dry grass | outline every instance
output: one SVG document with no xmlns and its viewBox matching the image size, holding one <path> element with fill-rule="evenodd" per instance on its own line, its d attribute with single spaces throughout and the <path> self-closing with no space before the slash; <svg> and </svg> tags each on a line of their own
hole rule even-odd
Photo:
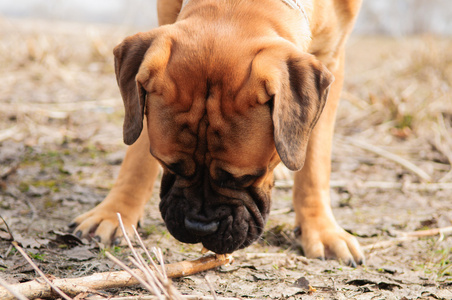
<svg viewBox="0 0 452 300">
<path fill-rule="evenodd" d="M 0 104 L 2 120 L 7 120 L 4 129 L 19 126 L 9 134 L 17 139 L 29 139 L 30 143 L 51 142 L 52 138 L 63 139 L 65 135 L 76 135 L 68 124 L 55 133 L 52 120 L 57 119 L 61 123 L 71 123 L 69 114 L 75 111 L 104 111 L 122 114 L 122 108 L 115 84 L 111 50 L 123 37 L 132 32 L 127 30 L 63 24 L 50 24 L 1 20 L 0 64 L 2 68 L 0 79 Z M 434 147 L 436 152 L 435 160 L 448 165 L 452 159 L 452 142 L 450 136 L 452 120 L 452 56 L 450 40 L 425 36 L 402 39 L 353 37 L 349 42 L 346 83 L 341 107 L 338 114 L 337 133 L 344 136 L 351 136 L 391 147 L 406 145 L 425 148 Z M 416 160 L 423 160 L 426 158 L 406 153 Z M 436 179 L 442 175 L 435 173 Z"/>
<path fill-rule="evenodd" d="M 428 160 L 439 164 L 430 165 L 426 171 L 434 177 L 434 181 L 444 179 L 444 171 L 450 169 L 452 149 L 452 141 L 450 137 L 452 133 L 452 53 L 448 50 L 452 45 L 452 40 L 424 36 L 426 37 L 412 37 L 404 39 L 354 37 L 350 40 L 347 65 L 347 72 L 342 104 L 339 110 L 337 126 L 338 135 L 351 137 L 384 147 L 417 163 L 424 164 Z"/>
<path fill-rule="evenodd" d="M 366 232 L 360 238 L 369 244 L 387 237 L 388 229 L 417 230 L 426 221 L 436 222 L 433 227 L 450 227 L 450 206 L 448 192 L 440 191 L 452 183 L 452 40 L 438 37 L 420 36 L 401 39 L 382 37 L 353 37 L 349 40 L 345 85 L 339 110 L 333 156 L 333 190 L 340 199 L 335 202 L 336 215 L 341 224 L 358 232 Z M 73 158 L 80 151 L 92 146 L 103 151 L 124 149 L 121 132 L 123 109 L 114 74 L 111 49 L 123 38 L 136 30 L 110 27 L 0 19 L 0 145 L 12 141 L 29 146 L 61 150 L 67 144 Z M 402 266 L 411 283 L 418 269 L 422 270 L 433 284 L 439 280 L 450 280 L 450 238 L 439 241 L 424 240 L 418 243 L 396 245 L 368 253 L 368 261 L 376 266 L 380 263 Z M 428 175 L 434 184 L 425 189 L 426 183 L 418 175 L 394 160 L 358 147 L 356 141 L 378 148 L 412 163 Z M 240 294 L 234 287 L 250 274 L 246 259 L 236 273 L 220 274 L 225 278 L 224 289 L 234 295 Z M 319 287 L 325 271 L 332 262 L 310 262 L 309 273 L 302 266 L 296 271 L 310 277 Z M 78 184 L 92 183 L 96 187 L 105 188 L 105 182 L 113 179 L 95 175 L 78 173 L 69 178 Z M 0 166 L 0 177 L 13 177 L 8 184 L 20 183 L 22 179 L 14 174 L 19 166 L 28 173 L 26 163 L 18 162 L 16 166 Z M 291 222 L 293 214 L 278 190 L 275 199 L 282 203 L 281 223 Z M 283 272 L 291 273 L 285 262 L 286 269 L 263 269 L 262 273 L 273 275 L 271 286 Z M 16 201 L 8 210 L 13 210 L 21 202 L 34 202 L 0 194 L 5 200 Z M 159 225 L 157 204 L 153 204 L 148 216 Z M 356 276 L 355 271 L 340 270 L 334 268 L 329 269 L 344 277 Z M 337 277 L 336 285 L 341 293 L 352 289 Z M 376 268 L 358 270 L 362 276 L 370 276 Z M 245 287 L 252 289 L 257 283 L 248 280 Z M 381 235 L 371 240 L 370 231 Z M 63 215 L 65 223 L 73 216 Z M 261 252 L 265 252 L 260 245 L 253 245 Z M 190 285 L 181 280 L 178 286 Z M 102 168 L 91 167 L 91 173 Z M 269 221 L 278 222 L 277 215 Z M 358 197 L 361 204 L 352 203 Z M 408 209 L 403 214 L 397 209 Z M 427 212 L 417 211 L 418 207 Z"/>
</svg>

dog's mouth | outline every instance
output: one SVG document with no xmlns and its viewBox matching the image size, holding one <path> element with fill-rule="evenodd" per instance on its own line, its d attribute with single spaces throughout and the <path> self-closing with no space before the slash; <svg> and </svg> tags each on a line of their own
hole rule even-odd
<svg viewBox="0 0 452 300">
<path fill-rule="evenodd" d="M 160 197 L 160 211 L 170 233 L 181 242 L 190 243 L 202 243 L 204 247 L 216 253 L 221 254 L 231 253 L 239 249 L 245 248 L 259 238 L 263 231 L 270 208 L 270 194 L 253 187 L 239 190 L 223 190 L 201 180 L 189 183 L 175 175 L 165 172 L 162 178 Z"/>
</svg>

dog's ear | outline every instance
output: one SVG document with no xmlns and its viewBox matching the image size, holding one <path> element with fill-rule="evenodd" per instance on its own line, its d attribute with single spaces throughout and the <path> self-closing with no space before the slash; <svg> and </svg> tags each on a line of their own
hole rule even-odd
<svg viewBox="0 0 452 300">
<path fill-rule="evenodd" d="M 330 85 L 335 78 L 326 67 L 312 55 L 300 52 L 291 46 L 285 46 L 273 48 L 268 51 L 263 51 L 264 55 L 253 63 L 253 70 L 261 74 L 256 74 L 265 87 L 265 93 L 258 95 L 258 101 L 262 103 L 269 101 L 272 109 L 272 118 L 274 129 L 274 138 L 276 150 L 285 166 L 294 171 L 299 170 L 303 167 L 305 159 L 309 137 L 311 132 L 319 118 L 327 100 Z"/>
<path fill-rule="evenodd" d="M 161 42 L 162 38 L 157 36 L 156 31 L 151 31 L 144 33 L 140 33 L 127 37 L 124 41 L 114 48 L 115 66 L 116 77 L 124 103 L 125 111 L 125 117 L 123 127 L 123 135 L 124 141 L 127 145 L 131 145 L 137 140 L 141 133 L 143 126 L 143 120 L 145 108 L 146 91 L 143 87 L 143 82 L 149 80 L 150 77 L 168 56 L 167 49 Z"/>
<path fill-rule="evenodd" d="M 117 81 L 123 101 L 125 110 L 125 117 L 123 127 L 123 136 L 124 142 L 128 145 L 133 144 L 139 137 L 143 127 L 143 120 L 145 100 L 145 92 L 141 91 L 142 87 L 136 82 L 136 76 L 145 54 L 153 40 L 153 36 L 148 33 L 140 33 L 127 37 L 124 41 L 114 48 L 115 68 L 116 77 Z"/>
<path fill-rule="evenodd" d="M 299 53 L 295 55 L 291 54 L 288 59 L 278 86 L 274 94 L 272 115 L 274 127 L 274 136 L 276 149 L 283 163 L 291 170 L 299 170 L 303 167 L 305 159 L 309 137 L 322 112 L 327 100 L 330 85 L 333 81 L 334 77 L 325 66 L 312 55 L 304 53 Z"/>
</svg>

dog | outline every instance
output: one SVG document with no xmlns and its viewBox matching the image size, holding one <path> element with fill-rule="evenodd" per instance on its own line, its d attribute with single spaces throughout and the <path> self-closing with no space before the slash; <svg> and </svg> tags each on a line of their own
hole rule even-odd
<svg viewBox="0 0 452 300">
<path fill-rule="evenodd" d="M 160 27 L 128 37 L 114 49 L 116 79 L 126 108 L 123 130 L 124 142 L 129 145 L 116 182 L 105 200 L 90 211 L 75 218 L 72 224 L 75 234 L 81 237 L 91 236 L 104 243 L 120 243 L 122 236 L 115 213 L 120 212 L 128 234 L 142 217 L 144 205 L 151 195 L 153 183 L 159 173 L 159 166 L 163 167 L 160 195 L 160 211 L 170 233 L 181 242 L 198 243 L 218 254 L 229 253 L 248 246 L 261 236 L 270 210 L 274 168 L 281 162 L 294 172 L 293 204 L 296 215 L 295 225 L 305 256 L 312 258 L 336 258 L 351 266 L 364 263 L 364 256 L 356 239 L 337 224 L 330 205 L 329 187 L 332 139 L 336 112 L 343 80 L 345 42 L 352 29 L 361 4 L 358 0 L 159 0 L 157 6 Z"/>
</svg>

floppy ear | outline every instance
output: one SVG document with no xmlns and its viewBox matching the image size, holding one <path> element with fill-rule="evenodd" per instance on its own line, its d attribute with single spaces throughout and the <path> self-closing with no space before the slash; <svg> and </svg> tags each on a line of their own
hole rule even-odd
<svg viewBox="0 0 452 300">
<path fill-rule="evenodd" d="M 138 85 L 135 79 L 144 56 L 151 44 L 153 39 L 152 35 L 148 33 L 140 33 L 127 37 L 124 41 L 114 48 L 115 66 L 116 77 L 123 101 L 125 110 L 125 117 L 123 127 L 123 137 L 124 141 L 127 145 L 131 145 L 138 139 L 143 127 L 143 119 L 145 100 L 145 93 L 141 91 L 142 87 Z"/>
<path fill-rule="evenodd" d="M 273 107 L 272 116 L 274 128 L 274 137 L 276 149 L 282 161 L 289 169 L 294 171 L 299 170 L 303 167 L 310 133 L 318 120 L 325 105 L 327 98 L 330 84 L 334 81 L 334 77 L 325 66 L 312 55 L 310 54 L 292 51 L 288 56 L 286 61 L 280 69 L 279 78 L 274 77 L 270 80 L 265 82 L 268 95 L 273 96 Z"/>
<path fill-rule="evenodd" d="M 143 127 L 143 119 L 145 107 L 146 91 L 143 87 L 143 83 L 148 81 L 158 68 L 162 66 L 162 61 L 166 61 L 169 55 L 168 48 L 157 35 L 155 31 L 143 33 L 139 33 L 128 37 L 120 44 L 114 48 L 115 64 L 115 71 L 118 84 L 124 104 L 125 112 L 125 117 L 123 127 L 123 136 L 124 142 L 128 145 L 133 144 L 139 137 Z"/>
</svg>

